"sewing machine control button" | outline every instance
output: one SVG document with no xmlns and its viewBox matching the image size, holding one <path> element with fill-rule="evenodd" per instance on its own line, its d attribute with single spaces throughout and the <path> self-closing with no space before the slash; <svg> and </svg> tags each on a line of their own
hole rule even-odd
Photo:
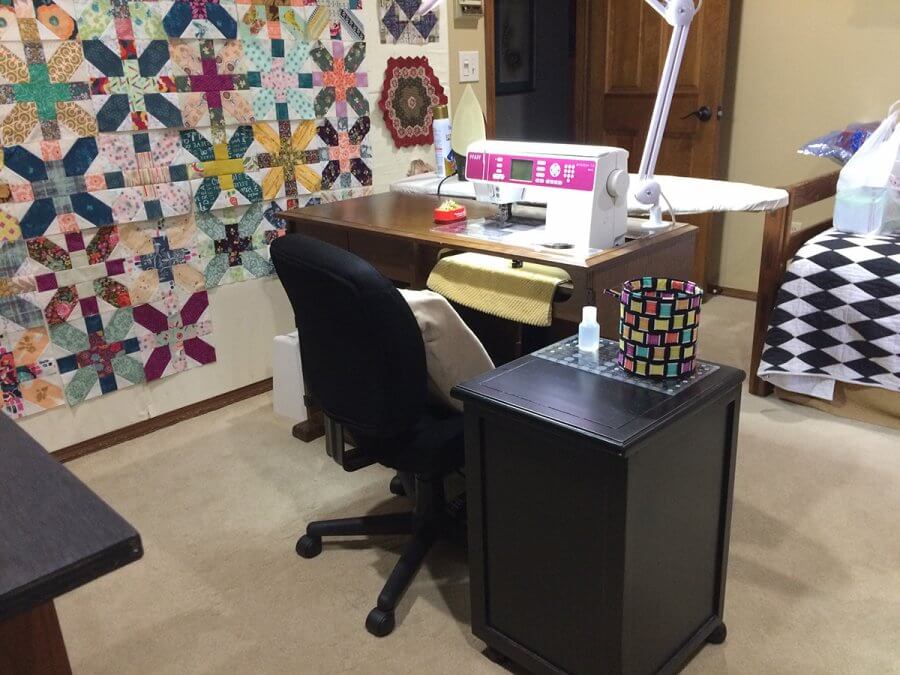
<svg viewBox="0 0 900 675">
<path fill-rule="evenodd" d="M 561 172 L 561 167 L 559 163 L 553 163 L 550 167 L 550 172 L 551 176 L 555 178 L 559 176 Z"/>
</svg>

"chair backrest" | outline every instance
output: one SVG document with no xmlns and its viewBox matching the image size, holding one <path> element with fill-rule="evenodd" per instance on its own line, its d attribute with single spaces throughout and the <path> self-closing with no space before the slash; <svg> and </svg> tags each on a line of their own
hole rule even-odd
<svg viewBox="0 0 900 675">
<path fill-rule="evenodd" d="M 272 261 L 293 307 L 302 350 L 304 379 L 308 390 L 331 418 L 368 437 L 393 438 L 408 432 L 423 416 L 427 391 L 427 375 L 424 344 L 414 314 L 393 284 L 367 262 L 349 252 L 319 240 L 293 233 L 276 240 L 271 247 Z"/>
</svg>

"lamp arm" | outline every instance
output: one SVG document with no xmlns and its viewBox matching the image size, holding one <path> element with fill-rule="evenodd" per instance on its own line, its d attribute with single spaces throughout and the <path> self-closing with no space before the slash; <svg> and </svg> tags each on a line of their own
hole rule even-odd
<svg viewBox="0 0 900 675">
<path fill-rule="evenodd" d="M 700 6 L 694 6 L 693 0 L 669 0 L 664 4 L 659 0 L 644 0 L 673 27 L 673 31 L 648 131 L 639 171 L 639 181 L 635 195 L 638 201 L 650 207 L 651 220 L 648 228 L 655 229 L 663 226 L 659 205 L 660 193 L 659 184 L 654 178 L 657 163 L 682 63 L 691 24 Z"/>
</svg>

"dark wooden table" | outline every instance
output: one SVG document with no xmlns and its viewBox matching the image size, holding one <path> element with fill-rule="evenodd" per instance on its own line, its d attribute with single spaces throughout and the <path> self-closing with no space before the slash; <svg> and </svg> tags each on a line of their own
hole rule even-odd
<svg viewBox="0 0 900 675">
<path fill-rule="evenodd" d="M 143 553 L 140 536 L 137 531 L 12 421 L 0 413 L 0 673 L 22 675 L 34 673 L 71 673 L 69 663 L 54 604 L 55 598 L 140 558 Z"/>
<path fill-rule="evenodd" d="M 678 671 L 705 642 L 721 643 L 727 636 L 723 616 L 740 401 L 743 372 L 724 366 L 674 395 L 657 392 L 529 355 L 456 388 L 453 394 L 464 401 L 472 632 L 492 649 L 534 673 L 625 673 L 636 674 Z"/>
<path fill-rule="evenodd" d="M 540 249 L 434 231 L 433 210 L 442 200 L 437 197 L 390 192 L 373 196 L 284 211 L 288 232 L 305 234 L 331 243 L 356 254 L 369 262 L 390 279 L 414 289 L 423 289 L 441 251 L 445 249 L 482 253 L 558 267 L 565 270 L 572 278 L 573 292 L 565 301 L 554 303 L 554 321 L 580 323 L 583 305 L 597 305 L 602 334 L 608 337 L 617 336 L 618 312 L 617 303 L 602 299 L 604 289 L 619 286 L 626 280 L 647 275 L 688 279 L 692 275 L 697 228 L 681 224 L 655 236 L 629 241 L 622 246 L 586 255 L 575 255 L 550 249 Z M 295 428 L 295 436 L 307 441 L 324 434 L 321 415 L 311 408 L 308 421 Z M 494 206 L 458 198 L 467 207 L 469 218 L 495 217 L 498 211 Z"/>
</svg>

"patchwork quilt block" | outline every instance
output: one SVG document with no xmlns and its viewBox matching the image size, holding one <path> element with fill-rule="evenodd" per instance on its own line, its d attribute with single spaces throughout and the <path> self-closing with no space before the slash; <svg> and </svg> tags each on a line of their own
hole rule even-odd
<svg viewBox="0 0 900 675">
<path fill-rule="evenodd" d="M 167 129 L 129 134 L 101 134 L 96 138 L 107 187 L 132 187 L 189 181 L 188 168 L 182 160 L 181 131 Z"/>
<path fill-rule="evenodd" d="M 422 45 L 433 42 L 437 42 L 439 38 L 439 10 L 433 10 L 419 16 L 414 16 L 422 4 L 422 0 L 379 0 L 379 29 L 381 42 L 387 44 L 405 44 Z"/>
<path fill-rule="evenodd" d="M 31 239 L 27 243 L 33 267 L 37 301 L 49 326 L 79 318 L 108 312 L 132 305 L 132 300 L 126 282 L 123 252 L 119 246 L 118 227 L 112 226 L 85 233 L 74 233 Z"/>
<path fill-rule="evenodd" d="M 61 323 L 50 327 L 50 337 L 56 350 L 58 370 L 62 378 L 65 398 L 70 406 L 145 381 L 139 343 L 135 335 L 133 308 L 124 308 L 108 314 L 88 317 L 74 321 Z"/>
<path fill-rule="evenodd" d="M 3 206 L 2 201 L 2 197 L 0 197 L 0 252 L 5 247 L 21 239 L 22 235 L 20 223 L 18 219 L 15 215 L 8 212 Z M 2 191 L 2 186 L 0 186 L 0 191 Z"/>
<path fill-rule="evenodd" d="M 156 223 L 148 223 L 121 227 L 122 242 L 127 252 L 124 263 L 128 289 L 134 305 L 157 302 L 169 295 L 184 297 L 205 289 L 205 281 L 198 256 L 196 227 L 192 214 Z"/>
<path fill-rule="evenodd" d="M 91 108 L 87 70 L 80 42 L 71 40 L 52 42 L 0 43 L 0 141 L 5 146 L 24 143 L 40 136 L 46 140 L 55 140 L 65 136 L 81 137 L 95 135 L 98 129 Z"/>
<path fill-rule="evenodd" d="M 365 30 L 361 15 L 362 5 L 362 0 L 302 0 L 307 6 L 307 35 L 310 40 L 327 39 L 354 42 L 361 42 L 365 40 Z"/>
<path fill-rule="evenodd" d="M 133 310 L 145 379 L 151 381 L 176 373 L 183 372 L 191 368 L 208 364 L 216 361 L 216 352 L 211 340 L 212 327 L 209 317 L 209 298 L 205 290 L 191 295 L 183 302 L 173 295 L 167 296 L 159 302 L 141 305 Z"/>
<path fill-rule="evenodd" d="M 347 117 L 351 114 L 358 116 L 369 115 L 369 103 L 365 93 L 368 83 L 367 74 L 361 70 L 366 52 L 366 43 L 362 42 L 347 44 L 337 41 L 325 43 L 320 41 L 310 52 L 310 58 L 317 69 L 312 71 L 312 85 L 315 92 L 314 107 L 316 117 L 322 118 L 329 116 Z"/>
<path fill-rule="evenodd" d="M 108 39 L 133 40 L 137 38 L 154 39 L 164 39 L 168 37 L 164 30 L 158 2 L 139 0 L 74 0 L 75 15 L 78 26 L 79 38 L 83 40 Z"/>
<path fill-rule="evenodd" d="M 317 131 L 319 137 L 326 147 L 327 160 L 321 171 L 321 190 L 327 190 L 367 186 L 371 186 L 373 179 L 372 171 L 366 161 L 373 156 L 366 137 L 371 129 L 370 117 L 360 117 L 348 130 L 348 121 L 344 118 L 333 120 L 323 120 Z"/>
<path fill-rule="evenodd" d="M 39 42 L 45 40 L 75 40 L 78 36 L 78 26 L 74 17 L 74 3 L 70 0 L 5 0 L 0 6 L 0 42 Z"/>
<path fill-rule="evenodd" d="M 233 39 L 237 37 L 236 6 L 234 0 L 153 0 L 161 8 L 162 22 L 166 35 L 172 38 L 223 39 Z"/>
<path fill-rule="evenodd" d="M 170 47 L 183 122 L 184 127 L 204 127 L 253 123 L 253 108 L 242 45 L 239 40 L 220 40 L 207 39 L 203 40 L 170 40 Z"/>
<path fill-rule="evenodd" d="M 183 131 L 181 141 L 184 153 L 194 160 L 189 166 L 195 206 L 200 211 L 208 211 L 217 208 L 257 202 L 262 199 L 262 188 L 258 182 L 257 165 L 255 159 L 247 154 L 254 142 L 253 127 L 247 125 L 229 129 L 214 129 L 206 135 L 196 130 Z"/>
<path fill-rule="evenodd" d="M 275 270 L 268 256 L 268 246 L 283 230 L 283 226 L 274 215 L 275 211 L 263 204 L 254 204 L 248 208 L 227 210 L 222 212 L 198 214 L 197 218 L 199 251 L 207 288 L 268 276 Z"/>
<path fill-rule="evenodd" d="M 265 2 L 242 2 L 238 1 L 237 8 L 238 37 L 247 40 L 269 39 L 291 41 L 296 40 L 308 42 L 307 30 L 306 10 L 298 6 L 291 6 L 290 2 L 269 1 Z"/>
<path fill-rule="evenodd" d="M 15 333 L 5 334 L 0 333 L 0 391 L 4 413 L 14 419 L 62 405 L 64 401 L 62 382 L 57 370 L 56 362 L 52 355 L 52 348 L 47 328 L 39 327 Z"/>
<path fill-rule="evenodd" d="M 60 197 L 79 193 L 118 187 L 119 177 L 115 168 L 104 164 L 96 137 L 34 142 L 4 147 L 2 151 L 3 161 L 0 170 L 0 185 L 8 188 L 7 198 L 0 197 L 0 201 L 26 202 L 44 198 Z M 108 181 L 106 173 L 112 174 Z"/>
<path fill-rule="evenodd" d="M 168 40 L 151 40 L 95 39 L 83 41 L 84 57 L 90 65 L 90 90 L 99 131 L 140 130 L 179 127 L 183 126 L 175 80 L 171 76 L 172 69 Z"/>
<path fill-rule="evenodd" d="M 243 44 L 248 68 L 247 79 L 253 91 L 253 114 L 256 121 L 271 120 L 314 119 L 316 115 L 310 92 L 312 88 L 312 74 L 304 71 L 311 49 L 310 44 L 305 41 L 290 42 L 278 39 L 270 40 L 247 39 Z"/>
<path fill-rule="evenodd" d="M 34 328 L 38 328 L 44 326 L 44 318 L 35 293 L 36 288 L 34 278 L 26 275 L 12 278 L 0 278 L 0 333 L 6 334 L 19 332 Z"/>
<path fill-rule="evenodd" d="M 317 133 L 317 125 L 313 120 L 299 122 L 281 121 L 276 123 L 262 122 L 253 125 L 256 155 L 256 161 L 262 175 L 263 199 L 269 200 L 284 197 L 293 197 L 318 191 L 321 187 L 322 178 L 315 167 L 329 158 Z"/>
</svg>

